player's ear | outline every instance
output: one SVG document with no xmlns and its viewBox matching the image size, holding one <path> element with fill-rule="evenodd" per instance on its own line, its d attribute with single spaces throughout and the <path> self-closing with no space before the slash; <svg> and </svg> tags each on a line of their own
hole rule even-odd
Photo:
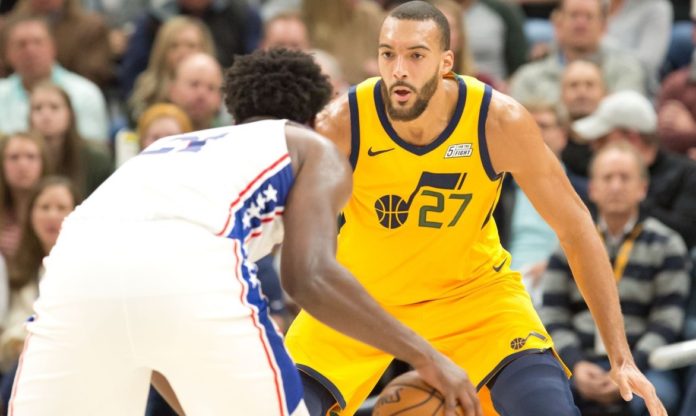
<svg viewBox="0 0 696 416">
<path fill-rule="evenodd" d="M 444 75 L 452 71 L 454 64 L 454 54 L 451 50 L 447 50 L 442 53 L 441 68 L 441 74 Z"/>
</svg>

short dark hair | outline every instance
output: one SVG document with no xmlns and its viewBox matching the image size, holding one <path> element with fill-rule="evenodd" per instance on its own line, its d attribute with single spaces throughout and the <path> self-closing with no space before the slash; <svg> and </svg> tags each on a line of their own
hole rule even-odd
<svg viewBox="0 0 696 416">
<path fill-rule="evenodd" d="M 250 54 L 235 57 L 234 63 L 225 73 L 224 85 L 225 101 L 228 110 L 238 123 L 252 117 L 263 116 L 286 119 L 305 124 L 312 122 L 317 114 L 328 102 L 332 93 L 332 87 L 327 78 L 311 56 L 304 52 L 278 48 L 280 49 L 258 50 Z"/>
<path fill-rule="evenodd" d="M 389 13 L 389 17 L 401 20 L 408 20 L 423 21 L 432 20 L 437 26 L 441 33 L 441 47 L 445 50 L 450 50 L 450 28 L 446 17 L 439 9 L 428 2 L 418 0 L 408 2 L 400 5 L 395 8 Z"/>
</svg>

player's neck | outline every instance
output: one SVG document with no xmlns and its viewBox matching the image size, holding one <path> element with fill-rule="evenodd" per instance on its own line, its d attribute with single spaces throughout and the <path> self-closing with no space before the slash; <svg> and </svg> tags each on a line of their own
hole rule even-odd
<svg viewBox="0 0 696 416">
<path fill-rule="evenodd" d="M 439 136 L 449 123 L 456 107 L 459 93 L 459 86 L 456 80 L 444 79 L 430 100 L 424 112 L 416 119 L 409 121 L 402 121 L 390 120 L 390 122 L 400 138 L 409 143 L 418 146 L 424 146 L 430 144 Z"/>
</svg>

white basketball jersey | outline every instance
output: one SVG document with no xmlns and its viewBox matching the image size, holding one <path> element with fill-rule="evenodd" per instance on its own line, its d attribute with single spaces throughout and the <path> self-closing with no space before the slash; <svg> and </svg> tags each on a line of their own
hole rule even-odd
<svg viewBox="0 0 696 416">
<path fill-rule="evenodd" d="M 122 166 L 106 181 L 69 217 L 68 221 L 75 219 L 153 220 L 180 220 L 199 225 L 217 236 L 237 239 L 246 245 L 248 258 L 254 261 L 269 253 L 273 246 L 282 241 L 283 230 L 281 217 L 293 179 L 293 174 L 284 131 L 286 120 L 268 120 L 251 123 L 212 129 L 163 138 L 157 141 Z"/>
</svg>

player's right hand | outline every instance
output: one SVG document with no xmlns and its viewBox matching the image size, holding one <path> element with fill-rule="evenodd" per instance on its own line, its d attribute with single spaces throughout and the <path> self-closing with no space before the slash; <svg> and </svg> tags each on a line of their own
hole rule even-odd
<svg viewBox="0 0 696 416">
<path fill-rule="evenodd" d="M 429 384 L 436 388 L 443 396 L 445 400 L 445 416 L 457 416 L 457 406 L 460 406 L 463 411 L 465 416 L 483 416 L 483 412 L 478 397 L 476 390 L 466 372 L 458 366 L 450 359 L 439 353 L 435 353 L 431 359 L 421 364 L 413 365 L 423 379 Z"/>
</svg>

